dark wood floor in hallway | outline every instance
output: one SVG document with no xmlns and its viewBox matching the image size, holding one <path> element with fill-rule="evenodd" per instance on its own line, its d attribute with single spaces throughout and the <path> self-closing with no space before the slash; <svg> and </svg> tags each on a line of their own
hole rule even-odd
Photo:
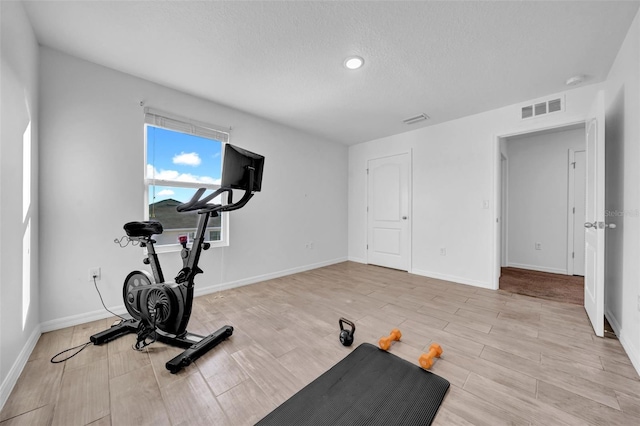
<svg viewBox="0 0 640 426">
<path fill-rule="evenodd" d="M 500 289 L 508 292 L 549 300 L 580 305 L 584 305 L 584 277 L 559 274 L 529 270 L 509 267 L 504 267 L 501 270 L 500 285 Z"/>
</svg>

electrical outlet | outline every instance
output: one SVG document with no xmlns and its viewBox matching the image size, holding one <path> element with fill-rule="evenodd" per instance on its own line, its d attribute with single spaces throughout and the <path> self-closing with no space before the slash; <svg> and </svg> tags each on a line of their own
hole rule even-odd
<svg viewBox="0 0 640 426">
<path fill-rule="evenodd" d="M 542 250 L 542 247 L 540 242 L 536 242 L 535 245 L 535 250 Z"/>
<path fill-rule="evenodd" d="M 441 247 L 440 250 L 440 255 L 442 256 L 446 256 L 446 249 L 445 247 Z"/>
<path fill-rule="evenodd" d="M 100 267 L 96 267 L 94 268 L 90 268 L 89 271 L 89 282 L 94 282 L 94 276 L 96 281 L 97 281 L 101 279 L 101 269 Z"/>
</svg>

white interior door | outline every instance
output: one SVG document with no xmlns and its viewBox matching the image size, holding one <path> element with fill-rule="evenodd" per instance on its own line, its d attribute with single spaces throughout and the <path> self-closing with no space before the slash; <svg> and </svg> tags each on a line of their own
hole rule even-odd
<svg viewBox="0 0 640 426">
<path fill-rule="evenodd" d="M 409 216 L 410 172 L 410 155 L 407 153 L 368 161 L 368 222 L 367 263 L 408 271 L 410 262 L 410 220 Z"/>
<path fill-rule="evenodd" d="M 573 244 L 573 275 L 585 276 L 585 229 L 584 225 L 585 221 L 586 171 L 585 172 L 586 162 L 586 155 L 585 151 L 576 151 L 574 155 L 574 200 L 573 209 L 574 221 Z"/>
<path fill-rule="evenodd" d="M 604 333 L 604 242 L 606 225 L 604 221 L 605 217 L 604 205 L 605 185 L 605 131 L 604 92 L 600 91 L 597 96 L 587 120 L 586 127 L 586 187 L 585 232 L 585 286 L 584 305 L 596 335 L 602 337 Z"/>
</svg>

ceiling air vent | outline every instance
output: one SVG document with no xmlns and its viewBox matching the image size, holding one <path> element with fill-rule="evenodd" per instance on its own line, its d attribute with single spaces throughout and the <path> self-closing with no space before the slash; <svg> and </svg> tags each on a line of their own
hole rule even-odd
<svg viewBox="0 0 640 426">
<path fill-rule="evenodd" d="M 408 118 L 403 120 L 403 123 L 408 125 L 412 124 L 429 119 L 429 116 L 424 113 L 422 113 L 422 114 Z"/>
<path fill-rule="evenodd" d="M 528 105 L 521 108 L 521 118 L 526 119 L 563 111 L 564 109 L 564 98 L 560 97 L 555 99 L 543 101 L 544 102 L 537 102 L 532 105 Z"/>
</svg>

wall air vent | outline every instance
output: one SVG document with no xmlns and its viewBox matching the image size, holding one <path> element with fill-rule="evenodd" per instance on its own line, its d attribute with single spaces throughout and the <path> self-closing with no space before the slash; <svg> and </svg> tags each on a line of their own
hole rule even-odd
<svg viewBox="0 0 640 426">
<path fill-rule="evenodd" d="M 548 101 L 548 111 L 549 113 L 561 111 L 562 109 L 563 104 L 561 100 L 562 99 L 556 99 L 554 100 Z"/>
<path fill-rule="evenodd" d="M 547 113 L 547 104 L 548 103 L 545 102 L 536 104 L 535 103 L 534 110 L 536 116 L 542 115 Z"/>
<path fill-rule="evenodd" d="M 403 123 L 408 125 L 412 124 L 429 119 L 429 116 L 424 113 L 423 113 L 416 116 L 411 117 L 403 120 Z"/>
<path fill-rule="evenodd" d="M 521 107 L 521 119 L 527 119 L 540 116 L 558 112 L 564 111 L 564 97 L 554 98 L 556 99 L 546 100 L 541 102 L 537 102 L 531 105 L 528 105 Z"/>
</svg>

